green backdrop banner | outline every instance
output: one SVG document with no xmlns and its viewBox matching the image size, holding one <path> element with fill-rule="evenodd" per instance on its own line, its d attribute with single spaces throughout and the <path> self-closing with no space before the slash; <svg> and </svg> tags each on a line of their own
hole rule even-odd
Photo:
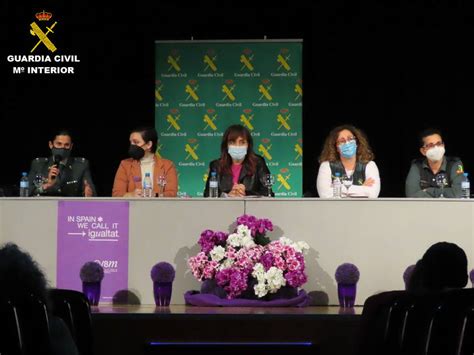
<svg viewBox="0 0 474 355">
<path fill-rule="evenodd" d="M 159 133 L 159 155 L 174 162 L 178 170 L 179 182 L 179 195 L 202 196 L 210 162 L 220 156 L 220 144 L 225 129 L 232 124 L 240 123 L 249 129 L 254 139 L 254 151 L 264 157 L 275 179 L 274 192 L 277 197 L 300 197 L 302 193 L 302 42 L 293 40 L 272 41 L 208 41 L 155 42 L 155 123 Z"/>
</svg>

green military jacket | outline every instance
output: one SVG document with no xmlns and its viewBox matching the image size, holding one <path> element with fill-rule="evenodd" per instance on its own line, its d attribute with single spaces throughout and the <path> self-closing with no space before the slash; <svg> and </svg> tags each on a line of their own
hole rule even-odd
<svg viewBox="0 0 474 355">
<path fill-rule="evenodd" d="M 37 158 L 32 161 L 29 176 L 30 195 L 55 196 L 79 197 L 84 196 L 85 180 L 89 184 L 93 192 L 93 196 L 97 196 L 96 190 L 90 172 L 89 163 L 87 159 L 78 157 L 71 157 L 65 162 L 61 162 L 59 168 L 60 172 L 56 179 L 55 185 L 45 190 L 34 185 L 35 178 L 37 175 L 41 175 L 47 180 L 49 170 L 54 164 L 53 157 L 48 158 L 42 157 L 41 158 Z"/>
</svg>

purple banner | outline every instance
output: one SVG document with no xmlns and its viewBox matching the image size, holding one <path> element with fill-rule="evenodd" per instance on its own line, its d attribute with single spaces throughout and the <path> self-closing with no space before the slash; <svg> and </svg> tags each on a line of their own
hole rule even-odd
<svg viewBox="0 0 474 355">
<path fill-rule="evenodd" d="M 128 249 L 129 227 L 129 202 L 58 201 L 57 255 L 57 288 L 69 289 L 82 291 L 82 282 L 79 275 L 82 265 L 89 261 L 96 261 L 103 266 L 105 275 L 101 285 L 101 302 L 112 302 L 113 296 L 117 291 L 128 287 Z"/>
</svg>

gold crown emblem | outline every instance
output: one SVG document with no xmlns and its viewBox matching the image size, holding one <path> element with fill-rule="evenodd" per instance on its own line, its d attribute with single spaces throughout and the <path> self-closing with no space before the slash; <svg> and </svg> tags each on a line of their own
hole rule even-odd
<svg viewBox="0 0 474 355">
<path fill-rule="evenodd" d="M 35 14 L 35 17 L 40 21 L 49 21 L 51 19 L 52 15 L 52 13 L 46 12 L 43 10 L 44 11 Z"/>
</svg>

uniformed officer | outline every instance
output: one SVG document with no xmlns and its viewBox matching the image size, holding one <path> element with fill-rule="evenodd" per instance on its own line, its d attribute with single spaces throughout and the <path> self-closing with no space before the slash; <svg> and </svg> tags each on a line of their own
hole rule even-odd
<svg viewBox="0 0 474 355">
<path fill-rule="evenodd" d="M 443 193 L 443 197 L 456 198 L 461 198 L 461 185 L 463 178 L 463 165 L 460 159 L 456 157 L 445 156 L 445 143 L 443 142 L 441 132 L 435 129 L 427 129 L 420 134 L 420 151 L 424 158 L 417 159 L 413 160 L 410 170 L 406 179 L 406 197 L 440 197 Z"/>
<path fill-rule="evenodd" d="M 71 157 L 71 152 L 73 145 L 71 136 L 69 132 L 64 130 L 58 132 L 49 143 L 49 147 L 52 155 L 48 158 L 44 157 L 34 159 L 31 164 L 29 176 L 30 195 L 43 196 L 82 196 L 89 197 L 96 196 L 96 191 L 91 176 L 88 159 L 76 157 Z"/>
</svg>

